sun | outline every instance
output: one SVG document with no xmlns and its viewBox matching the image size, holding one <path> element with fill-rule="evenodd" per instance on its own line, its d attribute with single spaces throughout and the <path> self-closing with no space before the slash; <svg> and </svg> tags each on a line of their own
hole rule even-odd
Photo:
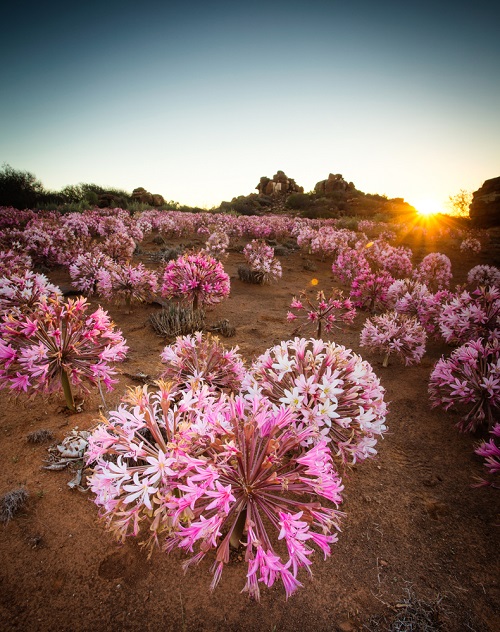
<svg viewBox="0 0 500 632">
<path fill-rule="evenodd" d="M 419 200 L 413 205 L 417 211 L 420 216 L 426 217 L 430 217 L 437 214 L 444 212 L 443 206 L 438 202 L 434 199 L 428 198 L 424 198 Z"/>
</svg>

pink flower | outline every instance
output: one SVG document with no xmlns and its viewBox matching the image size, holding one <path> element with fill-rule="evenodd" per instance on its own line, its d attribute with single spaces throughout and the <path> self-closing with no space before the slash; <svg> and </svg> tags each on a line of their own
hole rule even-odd
<svg viewBox="0 0 500 632">
<path fill-rule="evenodd" d="M 387 366 L 390 354 L 395 354 L 401 358 L 407 366 L 420 362 L 425 352 L 426 333 L 422 326 L 415 317 L 401 314 L 396 311 L 392 311 L 367 319 L 361 332 L 360 341 L 360 347 L 367 347 L 370 351 L 379 353 L 384 355 L 384 366 Z"/>
<path fill-rule="evenodd" d="M 448 359 L 442 358 L 436 363 L 430 378 L 429 391 L 432 407 L 441 406 L 446 410 L 456 409 L 463 414 L 457 425 L 460 430 L 473 432 L 484 425 L 491 427 L 500 410 L 500 344 L 497 338 L 488 343 L 480 339 L 465 344 L 454 351 Z"/>
</svg>

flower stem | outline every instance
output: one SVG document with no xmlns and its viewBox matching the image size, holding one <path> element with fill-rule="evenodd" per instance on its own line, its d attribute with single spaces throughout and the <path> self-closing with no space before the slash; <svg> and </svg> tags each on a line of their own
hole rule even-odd
<svg viewBox="0 0 500 632">
<path fill-rule="evenodd" d="M 388 367 L 389 357 L 389 353 L 387 353 L 384 358 L 383 361 L 382 366 L 384 367 Z"/>
<path fill-rule="evenodd" d="M 198 298 L 198 294 L 195 294 L 193 299 L 192 308 L 193 314 L 197 309 L 198 311 L 198 306 L 199 302 Z"/>
<path fill-rule="evenodd" d="M 244 528 L 246 521 L 247 511 L 245 507 L 240 513 L 237 519 L 230 538 L 230 545 L 236 549 L 240 547 L 240 541 L 243 534 Z"/>
<path fill-rule="evenodd" d="M 130 314 L 131 312 L 131 298 L 130 294 L 127 294 L 125 298 L 126 312 L 126 314 Z"/>
<path fill-rule="evenodd" d="M 61 382 L 66 402 L 68 409 L 72 411 L 76 411 L 76 408 L 68 376 L 65 369 L 61 369 Z"/>
</svg>

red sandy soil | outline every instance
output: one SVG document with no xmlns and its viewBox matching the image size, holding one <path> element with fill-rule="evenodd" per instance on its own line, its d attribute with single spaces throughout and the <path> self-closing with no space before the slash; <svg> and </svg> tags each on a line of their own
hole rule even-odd
<svg viewBox="0 0 500 632">
<path fill-rule="evenodd" d="M 389 431 L 379 445 L 379 457 L 352 468 L 345 479 L 343 531 L 330 559 L 316 553 L 312 581 L 302 572 L 303 586 L 287 602 L 281 585 L 263 589 L 260 604 L 239 593 L 245 582 L 246 564 L 236 558 L 228 565 L 215 592 L 209 592 L 211 557 L 184 575 L 181 566 L 184 554 L 155 552 L 151 559 L 132 537 L 124 546 L 116 543 L 100 521 L 91 495 L 66 487 L 73 473 L 42 470 L 48 444 L 34 445 L 27 442 L 27 434 L 41 428 L 53 431 L 57 444 L 74 428 L 90 429 L 95 425 L 100 401 L 97 392 L 86 397 L 83 413 L 71 415 L 64 411 L 62 397 L 47 401 L 12 401 L 2 391 L 0 415 L 0 495 L 24 485 L 30 494 L 27 506 L 6 525 L 0 525 L 0 630 L 95 632 L 107 630 L 258 631 L 353 630 L 372 629 L 378 619 L 381 630 L 388 630 L 409 588 L 417 598 L 436 607 L 443 630 L 500 630 L 498 551 L 499 518 L 495 510 L 500 495 L 492 488 L 473 489 L 474 479 L 483 475 L 482 460 L 472 451 L 481 437 L 460 434 L 454 427 L 457 415 L 430 408 L 427 390 L 429 374 L 438 357 L 451 351 L 446 345 L 431 343 L 421 365 L 406 368 L 394 361 L 384 369 L 380 359 L 359 349 L 359 333 L 367 314 L 359 314 L 354 325 L 325 337 L 353 349 L 371 362 L 387 391 Z M 282 257 L 283 279 L 274 286 L 246 285 L 237 278 L 237 265 L 243 262 L 242 254 L 233 250 L 224 266 L 231 277 L 231 297 L 206 315 L 209 323 L 226 317 L 236 329 L 236 337 L 222 341 L 228 346 L 237 345 L 248 362 L 269 347 L 291 337 L 291 328 L 284 319 L 292 296 L 308 286 L 310 292 L 332 288 L 331 263 L 296 251 Z M 160 309 L 157 305 L 136 306 L 128 317 L 123 306 L 102 303 L 122 330 L 131 349 L 127 362 L 117 366 L 120 372 L 157 375 L 161 372 L 160 352 L 169 341 L 156 336 L 147 321 L 150 314 Z M 428 251 L 443 251 L 452 259 L 455 283 L 465 282 L 467 270 L 479 263 L 499 264 L 498 241 L 493 241 L 478 255 L 463 255 L 452 242 L 411 243 L 417 264 Z M 126 387 L 138 384 L 122 373 L 119 386 L 107 396 L 108 407 L 117 406 Z M 52 281 L 69 287 L 69 278 L 64 268 L 49 273 Z M 159 249 L 150 239 L 142 246 L 145 252 Z M 305 270 L 306 259 L 313 262 L 316 271 Z M 315 289 L 310 283 L 313 277 L 320 281 Z"/>
</svg>

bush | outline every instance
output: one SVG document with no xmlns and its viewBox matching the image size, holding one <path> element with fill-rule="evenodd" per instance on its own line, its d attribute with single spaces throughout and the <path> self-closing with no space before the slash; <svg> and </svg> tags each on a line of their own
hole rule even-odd
<svg viewBox="0 0 500 632">
<path fill-rule="evenodd" d="M 15 169 L 8 164 L 4 164 L 0 172 L 0 206 L 11 206 L 18 209 L 32 208 L 36 206 L 37 202 L 42 200 L 45 193 L 43 185 L 32 173 Z"/>
<path fill-rule="evenodd" d="M 309 195 L 302 193 L 293 193 L 289 195 L 286 201 L 285 206 L 290 209 L 297 210 L 301 210 L 307 208 L 311 203 L 311 199 Z"/>
</svg>

